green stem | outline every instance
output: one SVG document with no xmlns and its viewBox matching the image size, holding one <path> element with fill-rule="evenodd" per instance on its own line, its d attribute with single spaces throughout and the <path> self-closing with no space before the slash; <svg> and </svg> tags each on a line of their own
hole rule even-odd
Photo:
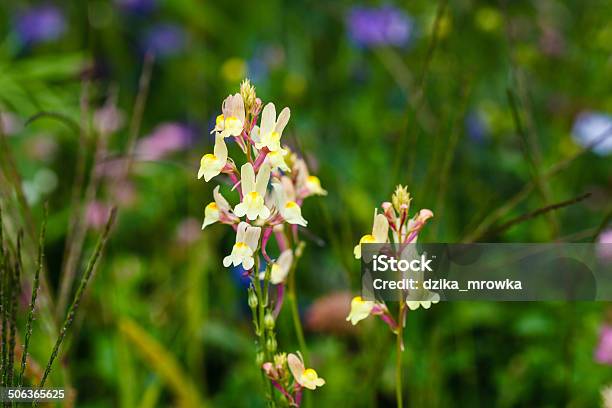
<svg viewBox="0 0 612 408">
<path fill-rule="evenodd" d="M 294 328 L 300 349 L 301 352 L 305 359 L 307 360 L 308 351 L 306 345 L 299 313 L 297 297 L 295 288 L 296 262 L 294 262 L 291 269 L 289 274 L 288 285 L 288 297 L 290 301 L 291 310 L 292 318 L 294 324 Z"/>
<path fill-rule="evenodd" d="M 399 303 L 399 309 L 398 330 L 396 338 L 396 399 L 398 408 L 403 408 L 402 391 L 402 360 L 403 352 L 402 348 L 403 332 L 403 319 L 405 303 L 401 300 Z"/>
</svg>

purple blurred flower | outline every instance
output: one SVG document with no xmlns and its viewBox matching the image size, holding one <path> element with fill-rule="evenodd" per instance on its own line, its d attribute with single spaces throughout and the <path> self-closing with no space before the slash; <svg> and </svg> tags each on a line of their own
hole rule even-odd
<svg viewBox="0 0 612 408">
<path fill-rule="evenodd" d="M 347 22 L 350 38 L 359 45 L 366 47 L 372 47 L 384 45 L 403 46 L 409 42 L 413 29 L 413 21 L 406 13 L 392 6 L 378 7 L 380 8 L 354 7 L 348 13 Z"/>
<path fill-rule="evenodd" d="M 168 57 L 176 55 L 180 53 L 184 50 L 186 42 L 186 34 L 180 26 L 165 23 L 167 24 L 160 24 L 153 27 L 149 30 L 145 37 L 144 45 L 145 51 L 151 51 L 158 57 Z"/>
<path fill-rule="evenodd" d="M 595 353 L 594 357 L 597 362 L 601 364 L 605 364 L 612 365 L 612 326 L 606 324 L 601 327 L 599 337 L 599 341 Z"/>
<path fill-rule="evenodd" d="M 470 111 L 466 117 L 464 123 L 465 130 L 471 140 L 476 143 L 482 143 L 487 137 L 489 133 L 489 127 L 487 123 L 481 114 L 477 111 Z"/>
<path fill-rule="evenodd" d="M 581 146 L 586 147 L 598 141 L 597 145 L 592 149 L 596 154 L 604 156 L 612 153 L 612 116 L 604 113 L 596 112 L 583 112 L 578 115 L 574 123 L 572 131 L 575 142 Z"/>
<path fill-rule="evenodd" d="M 597 252 L 598 257 L 602 263 L 612 263 L 612 229 L 607 229 L 601 233 L 598 239 Z"/>
<path fill-rule="evenodd" d="M 174 152 L 184 149 L 191 143 L 193 136 L 191 129 L 184 125 L 176 123 L 163 123 L 155 128 L 151 134 L 139 140 L 136 149 L 136 153 L 139 159 L 144 160 L 158 160 Z"/>
<path fill-rule="evenodd" d="M 125 11 L 137 14 L 144 14 L 148 13 L 154 9 L 156 5 L 156 0 L 115 0 L 116 5 Z"/>
<path fill-rule="evenodd" d="M 102 202 L 98 201 L 93 201 L 88 204 L 86 210 L 85 217 L 88 225 L 93 228 L 98 229 L 105 225 L 108 219 L 111 210 L 110 206 Z"/>
<path fill-rule="evenodd" d="M 35 44 L 53 41 L 59 39 L 64 33 L 66 29 L 66 22 L 63 14 L 59 8 L 51 5 L 43 5 L 30 8 L 18 14 L 15 20 L 15 30 L 22 41 L 27 44 Z"/>
</svg>

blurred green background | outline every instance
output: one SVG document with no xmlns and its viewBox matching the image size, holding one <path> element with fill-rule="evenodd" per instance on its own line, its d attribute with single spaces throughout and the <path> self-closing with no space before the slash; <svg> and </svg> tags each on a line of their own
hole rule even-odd
<svg viewBox="0 0 612 408">
<path fill-rule="evenodd" d="M 330 195 L 306 201 L 303 212 L 308 224 L 306 252 L 298 268 L 298 288 L 311 362 L 328 384 L 308 397 L 314 406 L 393 406 L 393 338 L 382 323 L 371 318 L 353 330 L 344 322 L 351 296 L 359 289 L 359 263 L 353 259 L 352 248 L 371 227 L 373 208 L 390 197 L 396 183 L 408 184 L 414 209 L 429 208 L 436 215 L 420 236 L 423 242 L 592 242 L 605 231 L 612 207 L 612 168 L 610 139 L 589 146 L 612 125 L 612 4 L 608 1 L 528 1 L 379 2 L 134 0 L 64 2 L 13 1 L 0 4 L 0 112 L 7 145 L 3 145 L 1 202 L 9 217 L 9 228 L 26 227 L 29 258 L 35 259 L 35 239 L 45 200 L 51 205 L 47 245 L 48 290 L 43 294 L 32 346 L 32 360 L 43 368 L 65 309 L 61 307 L 62 273 L 80 151 L 95 188 L 76 194 L 87 230 L 80 266 L 87 260 L 112 201 L 120 202 L 119 220 L 49 384 L 76 390 L 76 407 L 138 407 L 171 406 L 194 392 L 199 404 L 213 406 L 264 406 L 260 373 L 255 364 L 246 288 L 239 271 L 226 270 L 220 263 L 235 238 L 226 227 L 216 225 L 203 232 L 199 228 L 214 185 L 195 180 L 199 158 L 212 150 L 211 130 L 224 97 L 237 91 L 241 79 L 249 77 L 263 101 L 291 107 L 292 117 L 283 140 L 304 156 Z M 612 369 L 594 358 L 600 328 L 606 325 L 605 303 L 495 303 L 461 302 L 409 313 L 405 339 L 405 398 L 407 406 L 599 407 L 601 389 L 612 382 Z M 515 217 L 589 193 L 588 199 L 518 224 L 503 226 Z M 279 347 L 290 352 L 298 348 L 287 309 L 279 320 Z M 130 179 L 117 185 L 114 170 L 124 159 L 132 136 L 137 136 Z M 9 153 L 21 176 L 20 187 L 31 211 L 25 211 L 13 189 Z M 151 57 L 149 87 L 138 89 L 147 54 Z M 94 132 L 78 132 L 79 125 L 93 130 L 106 126 L 112 133 L 101 142 Z M 146 102 L 139 127 L 139 97 Z M 32 270 L 25 271 L 25 296 Z"/>
</svg>

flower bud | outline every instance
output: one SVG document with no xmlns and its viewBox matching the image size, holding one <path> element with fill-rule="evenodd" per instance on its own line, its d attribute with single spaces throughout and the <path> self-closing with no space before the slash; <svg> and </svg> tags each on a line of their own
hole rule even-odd
<svg viewBox="0 0 612 408">
<path fill-rule="evenodd" d="M 248 290 L 248 304 L 251 309 L 255 309 L 258 305 L 258 300 L 257 296 L 251 287 Z"/>
<path fill-rule="evenodd" d="M 406 209 L 410 206 L 411 197 L 407 189 L 408 188 L 401 185 L 398 185 L 395 191 L 392 196 L 392 202 L 394 207 L 399 213 L 404 205 Z"/>
<path fill-rule="evenodd" d="M 277 343 L 275 339 L 273 337 L 269 337 L 266 342 L 266 346 L 267 350 L 271 353 L 273 353 L 275 352 L 277 347 Z"/>
<path fill-rule="evenodd" d="M 246 113 L 251 112 L 251 110 L 254 106 L 256 101 L 256 93 L 255 88 L 248 79 L 244 79 L 240 86 L 240 93 L 243 99 Z"/>
<path fill-rule="evenodd" d="M 273 330 L 275 325 L 275 320 L 273 316 L 270 312 L 268 312 L 265 314 L 264 321 L 264 327 L 268 330 Z"/>
<path fill-rule="evenodd" d="M 265 356 L 263 352 L 258 352 L 256 355 L 256 365 L 258 366 L 262 366 L 264 362 L 265 358 Z"/>
</svg>

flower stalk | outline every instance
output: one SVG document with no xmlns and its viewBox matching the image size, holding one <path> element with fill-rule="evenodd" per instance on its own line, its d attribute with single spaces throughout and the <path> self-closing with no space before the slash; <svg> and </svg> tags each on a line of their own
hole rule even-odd
<svg viewBox="0 0 612 408">
<path fill-rule="evenodd" d="M 276 406 L 280 400 L 291 406 L 300 406 L 302 388 L 314 389 L 324 384 L 314 370 L 303 368 L 303 357 L 299 356 L 300 366 L 293 358 L 277 352 L 278 346 L 275 322 L 282 308 L 286 286 L 298 342 L 304 353 L 306 345 L 297 307 L 295 276 L 297 263 L 302 254 L 304 243 L 300 241 L 297 226 L 307 227 L 307 220 L 302 216 L 301 205 L 304 199 L 313 195 L 326 195 L 317 177 L 310 175 L 306 163 L 281 142 L 281 137 L 290 117 L 290 108 L 283 108 L 277 116 L 275 104 L 269 102 L 264 106 L 249 81 L 241 83 L 240 92 L 227 97 L 222 104 L 222 113 L 218 116 L 213 131 L 215 138 L 214 152 L 202 156 L 197 176 L 207 182 L 218 176 L 228 176 L 232 190 L 237 188 L 240 202 L 232 206 L 222 195 L 218 186 L 213 190 L 214 201 L 206 206 L 202 230 L 215 223 L 230 225 L 236 232 L 236 240 L 231 253 L 222 260 L 225 267 L 241 268 L 249 278 L 248 303 L 251 309 L 256 342 L 256 361 L 266 383 L 266 398 L 269 406 Z M 238 146 L 241 153 L 240 168 L 229 154 L 232 141 Z M 268 244 L 274 240 L 281 252 L 277 255 L 268 252 Z M 287 368 L 290 360 L 296 370 Z"/>
</svg>

